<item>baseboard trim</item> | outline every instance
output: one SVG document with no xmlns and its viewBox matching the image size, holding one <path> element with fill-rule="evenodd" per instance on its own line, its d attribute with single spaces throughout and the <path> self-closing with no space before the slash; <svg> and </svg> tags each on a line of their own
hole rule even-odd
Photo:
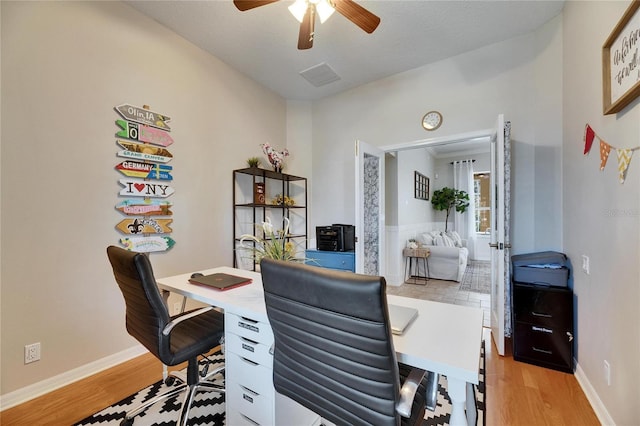
<svg viewBox="0 0 640 426">
<path fill-rule="evenodd" d="M 13 407 L 38 397 L 72 383 L 95 374 L 148 352 L 141 344 L 90 363 L 68 371 L 58 375 L 30 385 L 4 395 L 0 395 L 0 411 Z"/>
<path fill-rule="evenodd" d="M 578 383 L 582 389 L 591 405 L 598 419 L 603 426 L 615 426 L 615 422 L 611 417 L 603 403 L 582 369 L 579 364 L 575 361 L 576 368 L 574 374 Z"/>
</svg>

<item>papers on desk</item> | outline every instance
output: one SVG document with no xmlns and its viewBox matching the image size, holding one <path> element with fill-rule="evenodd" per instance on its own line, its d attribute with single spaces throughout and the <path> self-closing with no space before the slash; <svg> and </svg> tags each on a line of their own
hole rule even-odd
<svg viewBox="0 0 640 426">
<path fill-rule="evenodd" d="M 391 325 L 392 333 L 398 335 L 403 334 L 405 330 L 413 321 L 418 315 L 418 310 L 414 308 L 407 307 L 390 304 L 388 304 L 389 316 Z"/>
</svg>

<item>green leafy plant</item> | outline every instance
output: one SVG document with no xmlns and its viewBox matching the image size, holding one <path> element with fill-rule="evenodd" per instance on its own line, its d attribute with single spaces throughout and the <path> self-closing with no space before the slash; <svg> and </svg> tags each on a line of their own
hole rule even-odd
<svg viewBox="0 0 640 426">
<path fill-rule="evenodd" d="M 251 157 L 247 159 L 247 163 L 249 167 L 259 167 L 261 160 L 257 157 Z"/>
<path fill-rule="evenodd" d="M 255 236 L 250 234 L 243 234 L 240 239 L 240 244 L 241 248 L 249 252 L 255 263 L 258 265 L 263 258 L 267 258 L 279 260 L 299 262 L 304 262 L 304 259 L 296 257 L 296 248 L 293 242 L 286 240 L 289 235 L 289 219 L 284 217 L 285 225 L 284 229 L 275 230 L 269 218 L 260 225 L 256 225 L 262 235 Z"/>
<path fill-rule="evenodd" d="M 448 230 L 448 220 L 453 207 L 458 213 L 464 213 L 469 205 L 469 197 L 468 193 L 462 190 L 457 190 L 453 188 L 445 187 L 439 190 L 435 190 L 432 196 L 432 204 L 435 209 L 441 211 L 446 211 L 445 232 Z"/>
</svg>

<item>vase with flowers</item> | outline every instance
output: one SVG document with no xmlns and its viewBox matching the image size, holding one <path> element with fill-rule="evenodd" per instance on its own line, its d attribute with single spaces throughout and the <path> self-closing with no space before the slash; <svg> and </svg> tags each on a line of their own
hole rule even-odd
<svg viewBox="0 0 640 426">
<path fill-rule="evenodd" d="M 288 150 L 284 149 L 283 151 L 279 151 L 268 143 L 265 143 L 260 145 L 264 153 L 267 157 L 273 168 L 277 173 L 281 173 L 284 164 L 284 160 L 289 154 Z"/>
<path fill-rule="evenodd" d="M 304 262 L 304 258 L 297 257 L 296 248 L 295 244 L 286 238 L 290 235 L 289 230 L 290 220 L 285 217 L 284 220 L 285 225 L 283 229 L 274 229 L 269 217 L 260 225 L 255 225 L 259 228 L 261 235 L 243 234 L 240 239 L 240 248 L 249 253 L 254 262 L 258 265 L 263 258 L 297 262 Z"/>
</svg>

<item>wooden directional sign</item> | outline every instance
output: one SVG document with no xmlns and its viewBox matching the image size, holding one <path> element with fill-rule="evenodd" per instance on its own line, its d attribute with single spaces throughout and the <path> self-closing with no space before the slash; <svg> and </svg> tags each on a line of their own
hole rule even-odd
<svg viewBox="0 0 640 426">
<path fill-rule="evenodd" d="M 132 216 L 138 216 L 142 215 L 149 216 L 172 216 L 172 212 L 170 208 L 173 204 L 170 202 L 164 200 L 150 199 L 143 200 L 139 199 L 126 199 L 117 204 L 115 208 L 125 215 Z"/>
<path fill-rule="evenodd" d="M 132 237 L 124 237 L 120 239 L 120 242 L 127 250 L 144 253 L 151 252 L 165 251 L 171 248 L 176 243 L 171 237 L 165 236 L 138 237 L 134 236 Z"/>
<path fill-rule="evenodd" d="M 172 229 L 168 225 L 174 220 L 170 219 L 157 219 L 146 217 L 142 217 L 138 218 L 124 219 L 115 226 L 121 232 L 125 234 L 137 235 L 138 234 L 158 234 L 171 233 Z"/>
<path fill-rule="evenodd" d="M 119 194 L 123 196 L 146 197 L 154 197 L 165 198 L 173 194 L 176 191 L 170 186 L 165 184 L 134 179 L 120 179 L 119 181 L 124 187 Z"/>
<path fill-rule="evenodd" d="M 164 115 L 152 111 L 127 104 L 116 106 L 115 110 L 126 120 L 155 127 L 164 130 L 171 130 L 167 123 L 171 119 Z"/>
<path fill-rule="evenodd" d="M 174 141 L 168 133 L 159 129 L 119 119 L 115 123 L 122 129 L 116 133 L 116 136 L 142 142 L 166 147 L 174 143 Z"/>
<path fill-rule="evenodd" d="M 160 164 L 143 163 L 132 161 L 124 161 L 114 167 L 125 176 L 147 179 L 168 180 L 173 180 L 171 173 L 172 167 L 168 165 Z"/>
<path fill-rule="evenodd" d="M 149 145 L 150 144 L 142 144 L 118 140 L 117 142 L 124 150 L 118 152 L 116 156 L 139 160 L 157 162 L 162 163 L 166 163 L 172 160 L 173 156 L 167 149 Z"/>
</svg>

